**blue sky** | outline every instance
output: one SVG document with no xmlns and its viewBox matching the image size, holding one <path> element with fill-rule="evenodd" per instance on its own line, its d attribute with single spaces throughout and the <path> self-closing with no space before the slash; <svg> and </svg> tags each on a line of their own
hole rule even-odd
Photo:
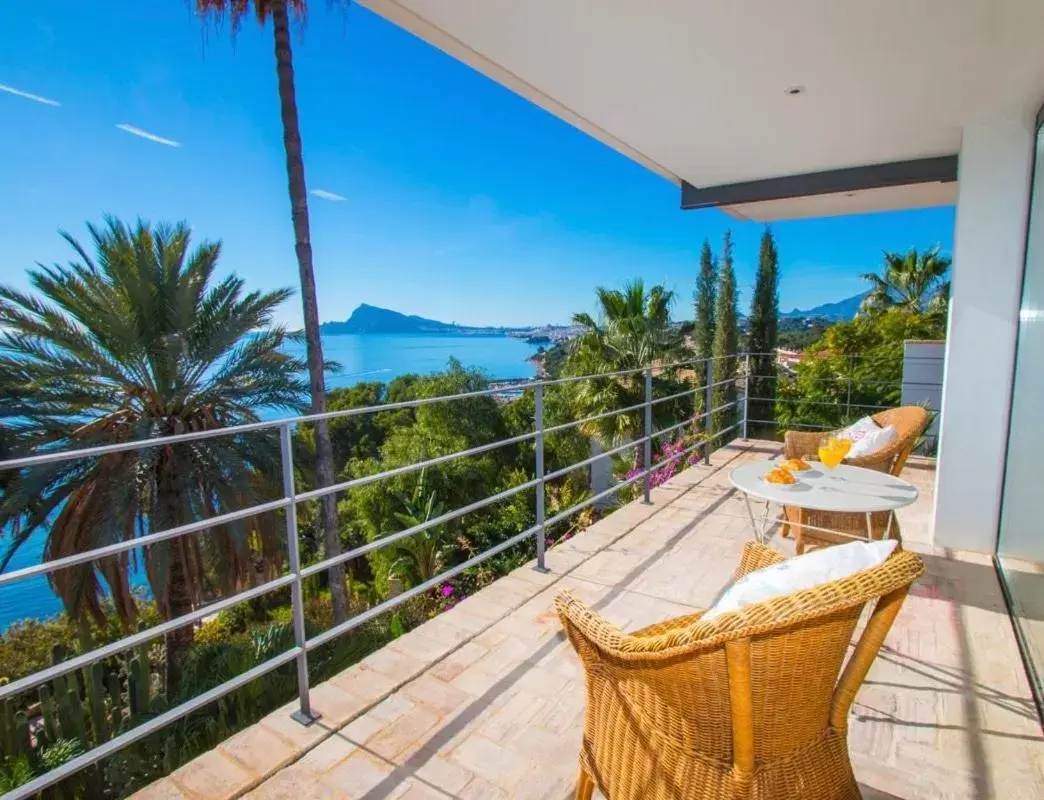
<svg viewBox="0 0 1044 800">
<path fill-rule="evenodd" d="M 574 310 L 590 310 L 594 285 L 619 286 L 633 276 L 666 284 L 680 295 L 676 316 L 688 318 L 699 249 L 704 237 L 717 245 L 725 228 L 733 229 L 742 306 L 748 303 L 762 225 L 736 221 L 717 211 L 680 212 L 678 188 L 362 8 L 333 9 L 316 0 L 307 27 L 295 38 L 297 83 L 309 189 L 333 194 L 309 198 L 321 319 L 344 319 L 360 301 L 469 325 L 565 322 Z M 84 223 L 108 212 L 129 219 L 188 220 L 197 236 L 224 240 L 223 268 L 243 275 L 251 287 L 297 286 L 270 33 L 248 19 L 233 42 L 226 28 L 201 28 L 189 1 L 81 3 L 38 0 L 0 7 L 0 166 L 4 232 L 0 242 L 0 280 L 24 288 L 27 266 L 69 258 L 57 229 L 84 236 Z M 952 244 L 953 208 L 775 224 L 782 266 L 781 307 L 813 306 L 864 290 L 858 274 L 878 267 L 881 250 Z M 295 298 L 281 310 L 281 322 L 300 325 L 299 299 Z M 179 146 L 133 134 L 121 124 Z"/>
</svg>

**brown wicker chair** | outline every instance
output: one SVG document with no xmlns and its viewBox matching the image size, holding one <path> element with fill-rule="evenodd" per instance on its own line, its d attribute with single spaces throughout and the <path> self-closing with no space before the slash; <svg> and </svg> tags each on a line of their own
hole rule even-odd
<svg viewBox="0 0 1044 800">
<path fill-rule="evenodd" d="M 867 537 L 866 514 L 814 511 L 794 506 L 783 506 L 785 522 L 781 533 L 786 536 L 793 532 L 797 554 L 804 552 L 806 544 L 832 544 L 852 541 L 853 536 L 863 539 Z M 892 424 L 897 430 L 897 439 L 886 448 L 865 457 L 846 459 L 845 463 L 892 474 L 898 476 L 929 421 L 929 413 L 921 406 L 906 406 L 880 412 L 871 418 L 882 427 Z M 785 453 L 787 458 L 818 458 L 817 449 L 822 439 L 836 432 L 810 432 L 788 431 L 785 436 Z M 901 539 L 898 523 L 895 519 L 889 529 L 890 512 L 876 512 L 871 515 L 871 528 L 874 539 L 880 539 L 888 532 L 891 537 Z"/>
<path fill-rule="evenodd" d="M 586 710 L 576 799 L 589 800 L 596 785 L 611 800 L 759 799 L 764 800 L 848 800 L 860 797 L 847 753 L 847 719 L 849 708 L 903 602 L 910 585 L 924 570 L 919 557 L 899 550 L 883 564 L 843 579 L 744 608 L 701 623 L 701 611 L 626 635 L 568 593 L 556 597 L 556 607 L 570 641 L 581 658 L 586 672 Z M 746 545 L 738 576 L 783 559 L 767 546 L 752 542 Z M 872 601 L 873 613 L 842 669 L 862 609 Z"/>
</svg>

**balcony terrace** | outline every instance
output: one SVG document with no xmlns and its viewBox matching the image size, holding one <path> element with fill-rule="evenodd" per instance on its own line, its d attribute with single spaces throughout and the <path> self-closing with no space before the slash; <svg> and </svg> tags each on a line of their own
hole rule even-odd
<svg viewBox="0 0 1044 800">
<path fill-rule="evenodd" d="M 219 798 L 369 800 L 380 798 L 570 798 L 573 794 L 584 709 L 583 674 L 551 607 L 554 594 L 567 588 L 626 630 L 710 605 L 728 583 L 751 529 L 741 500 L 729 482 L 729 471 L 746 460 L 767 458 L 780 450 L 777 443 L 738 439 L 715 453 L 712 462 L 689 468 L 652 494 L 650 505 L 635 500 L 546 554 L 547 574 L 525 565 L 311 691 L 312 706 L 322 717 L 307 728 L 291 720 L 292 703 L 134 796 L 138 800 L 215 800 Z M 918 503 L 898 513 L 906 547 L 921 553 L 928 570 L 915 586 L 855 702 L 850 718 L 850 749 L 856 775 L 867 798 L 1027 798 L 1044 796 L 1044 738 L 990 555 L 935 549 L 929 543 L 935 462 L 913 458 L 902 475 L 922 490 Z M 791 552 L 793 543 L 773 532 L 774 545 Z"/>
</svg>

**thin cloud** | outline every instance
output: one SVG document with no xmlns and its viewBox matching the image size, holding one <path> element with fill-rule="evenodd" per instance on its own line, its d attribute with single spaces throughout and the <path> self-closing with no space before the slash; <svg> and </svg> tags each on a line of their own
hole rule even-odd
<svg viewBox="0 0 1044 800">
<path fill-rule="evenodd" d="M 338 202 L 347 200 L 346 198 L 336 193 L 321 189 L 312 189 L 309 193 L 314 196 L 323 199 Z"/>
<path fill-rule="evenodd" d="M 62 105 L 58 101 L 17 89 L 8 85 L 0 84 L 0 91 L 4 92 L 43 104 L 56 107 Z"/>
<path fill-rule="evenodd" d="M 114 126 L 117 128 L 134 135 L 148 140 L 157 143 L 172 147 L 181 147 L 179 142 L 153 134 L 131 125 L 125 123 L 121 123 Z"/>
</svg>

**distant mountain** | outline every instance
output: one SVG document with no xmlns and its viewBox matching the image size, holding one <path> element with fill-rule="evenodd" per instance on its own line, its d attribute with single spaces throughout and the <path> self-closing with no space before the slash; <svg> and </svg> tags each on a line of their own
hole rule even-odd
<svg viewBox="0 0 1044 800">
<path fill-rule="evenodd" d="M 835 302 L 823 304 L 807 310 L 794 309 L 788 312 L 781 313 L 781 318 L 819 318 L 834 321 L 848 321 L 855 317 L 863 300 L 869 292 L 864 292 Z"/>
<path fill-rule="evenodd" d="M 457 333 L 460 327 L 454 325 L 413 315 L 407 315 L 394 311 L 365 304 L 361 304 L 354 310 L 349 318 L 342 322 L 326 322 L 321 325 L 321 332 L 329 335 L 379 333 Z"/>
<path fill-rule="evenodd" d="M 465 326 L 429 319 L 414 315 L 406 315 L 399 312 L 361 303 L 347 320 L 326 322 L 320 326 L 321 333 L 328 335 L 361 334 L 465 335 L 486 336 L 512 336 L 540 344 L 554 341 L 574 334 L 573 327 L 550 325 L 526 327 L 483 327 Z"/>
</svg>

